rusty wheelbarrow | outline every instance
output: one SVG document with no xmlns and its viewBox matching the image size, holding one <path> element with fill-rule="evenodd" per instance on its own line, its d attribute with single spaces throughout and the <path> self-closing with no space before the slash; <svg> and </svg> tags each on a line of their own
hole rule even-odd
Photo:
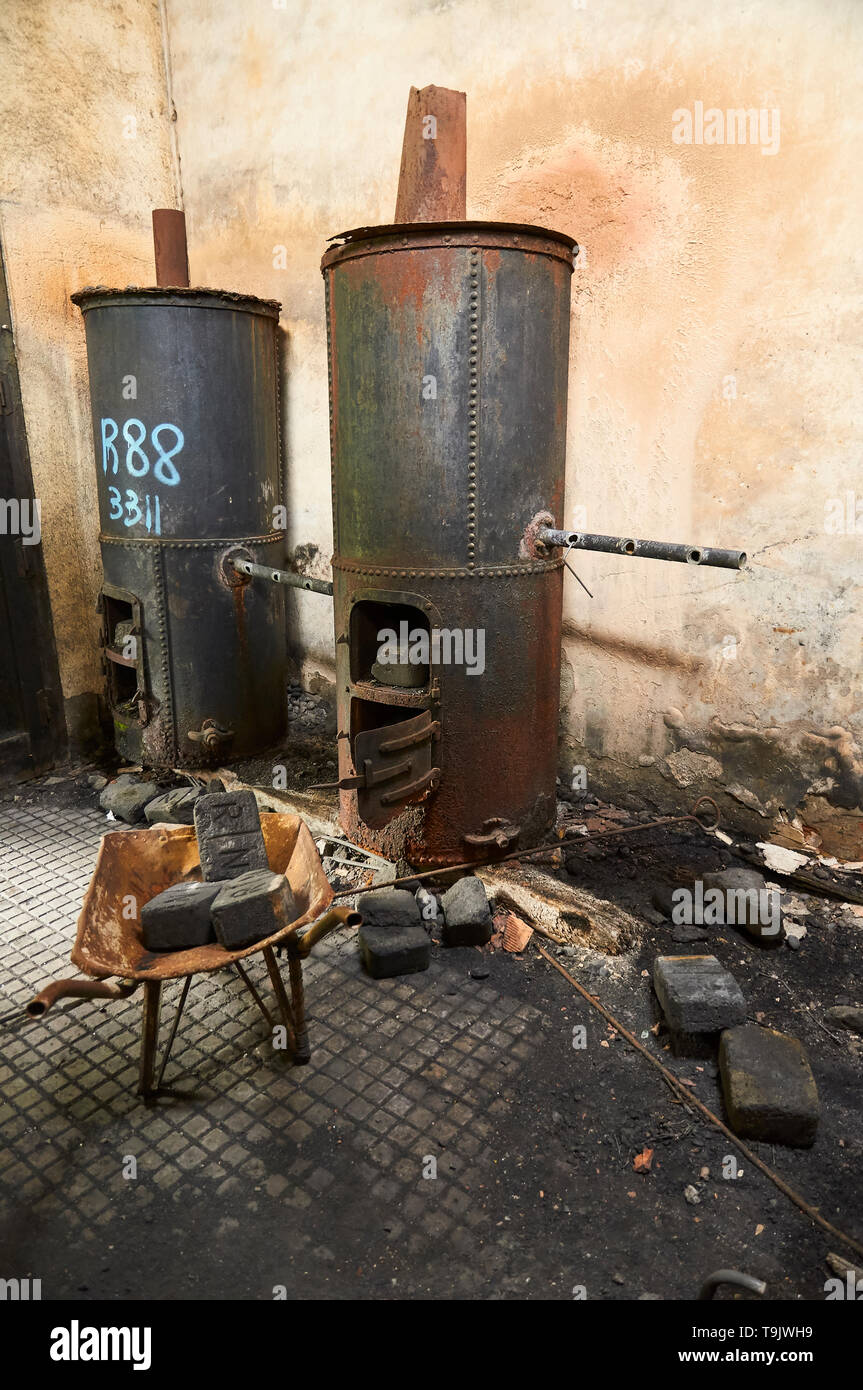
<svg viewBox="0 0 863 1390">
<path fill-rule="evenodd" d="M 216 943 L 177 952 L 151 953 L 143 946 L 140 919 L 142 905 L 172 884 L 202 879 L 194 828 L 166 826 L 105 834 L 78 921 L 71 962 L 91 978 L 56 980 L 30 1001 L 25 1010 L 31 1018 L 40 1018 L 62 997 L 125 998 L 143 984 L 143 1018 L 138 1092 L 149 1098 L 159 1091 L 193 975 L 233 967 L 272 1029 L 276 1022 L 241 962 L 258 951 L 263 954 L 285 1034 L 287 1054 L 299 1065 L 309 1061 L 310 1053 L 305 1017 L 302 962 L 316 943 L 337 927 L 360 925 L 361 916 L 347 907 L 332 907 L 333 894 L 309 829 L 297 815 L 263 813 L 260 819 L 270 867 L 288 878 L 300 915 L 273 935 L 235 952 Z M 155 1077 L 162 985 L 171 978 L 185 981 L 159 1071 Z M 287 994 L 274 950 L 277 945 L 287 948 L 291 996 Z"/>
</svg>

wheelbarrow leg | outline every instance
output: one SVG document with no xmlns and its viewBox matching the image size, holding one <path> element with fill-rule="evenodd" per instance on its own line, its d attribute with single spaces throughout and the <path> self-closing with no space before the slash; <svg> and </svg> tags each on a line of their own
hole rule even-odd
<svg viewBox="0 0 863 1390">
<path fill-rule="evenodd" d="M 154 1083 L 155 1065 L 158 1043 L 162 981 L 145 981 L 144 986 L 142 1037 L 139 1078 L 139 1092 L 145 1099 L 157 1094 L 157 1088 Z"/>
<path fill-rule="evenodd" d="M 297 1045 L 295 1060 L 298 1065 L 308 1064 L 311 1055 L 305 1013 L 304 987 L 301 958 L 290 954 L 289 946 L 289 970 L 293 1010 L 296 1032 Z"/>
<path fill-rule="evenodd" d="M 297 1037 L 291 1007 L 272 947 L 265 947 L 262 952 L 286 1031 L 289 1052 L 292 1058 L 296 1058 L 297 1048 Z"/>
</svg>

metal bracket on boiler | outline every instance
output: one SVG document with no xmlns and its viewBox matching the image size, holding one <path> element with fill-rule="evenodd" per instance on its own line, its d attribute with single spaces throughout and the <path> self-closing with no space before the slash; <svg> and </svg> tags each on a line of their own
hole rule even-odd
<svg viewBox="0 0 863 1390">
<path fill-rule="evenodd" d="M 485 821 L 481 832 L 471 833 L 463 835 L 463 842 L 473 847 L 492 849 L 507 849 L 517 842 L 521 833 L 521 825 L 508 821 L 503 818 L 492 818 Z"/>
</svg>

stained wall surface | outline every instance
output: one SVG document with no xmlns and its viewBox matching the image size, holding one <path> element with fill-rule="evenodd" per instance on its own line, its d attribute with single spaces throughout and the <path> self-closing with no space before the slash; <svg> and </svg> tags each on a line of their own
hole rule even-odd
<svg viewBox="0 0 863 1390">
<path fill-rule="evenodd" d="M 158 4 L 112 0 L 5 0 L 0 9 L 0 49 L 3 77 L 0 87 L 0 238 L 5 262 L 35 493 L 42 505 L 42 539 L 66 713 L 73 749 L 92 736 L 97 692 L 101 690 L 96 605 L 101 580 L 96 493 L 83 321 L 68 295 L 87 284 L 152 284 L 151 208 L 174 204 L 176 184 L 164 62 L 162 21 Z"/>
<path fill-rule="evenodd" d="M 327 238 L 348 227 L 392 220 L 408 88 L 434 83 L 468 92 L 468 215 L 543 224 L 571 233 L 585 248 L 574 276 L 566 524 L 580 529 L 745 548 L 752 560 L 743 574 L 580 554 L 575 565 L 595 597 L 566 580 L 561 775 L 585 766 L 592 788 L 684 806 L 701 790 L 717 794 L 731 818 L 764 829 L 785 810 L 823 828 L 826 843 L 863 860 L 861 836 L 861 394 L 860 101 L 863 13 L 857 0 L 755 0 L 742 9 L 674 0 L 453 0 L 448 4 L 267 0 L 166 0 L 165 9 L 193 281 L 281 299 L 284 340 L 283 427 L 289 498 L 289 548 L 309 573 L 326 575 L 331 547 L 327 375 L 320 259 Z M 82 402 L 83 336 L 64 295 L 84 279 L 136 279 L 148 256 L 145 209 L 169 196 L 172 176 L 157 9 L 149 4 L 101 5 L 108 22 L 94 27 L 94 6 L 13 5 L 5 7 L 22 44 L 34 10 L 47 73 L 65 81 L 55 32 L 61 24 L 76 66 L 77 106 L 27 79 L 33 121 L 2 207 L 40 477 L 72 470 L 78 490 L 67 532 L 45 543 L 55 576 L 68 564 L 73 583 L 57 597 L 61 623 L 80 626 L 95 581 L 96 551 L 89 528 L 88 425 Z M 331 609 L 323 597 L 291 595 L 292 645 L 309 684 L 333 680 Z M 63 645 L 70 689 L 90 679 L 91 662 L 71 637 Z M 128 110 L 139 113 L 139 142 L 106 139 Z"/>
<path fill-rule="evenodd" d="M 312 571 L 324 573 L 331 546 L 325 341 L 319 262 L 326 238 L 348 227 L 392 220 L 407 90 L 433 82 L 468 92 L 468 214 L 536 223 L 570 232 L 587 250 L 574 279 L 566 523 L 603 532 L 739 547 L 752 557 L 743 575 L 584 553 L 576 563 L 594 598 L 568 580 L 564 643 L 563 771 L 585 766 L 592 786 L 684 804 L 700 790 L 719 792 L 727 813 L 760 826 L 801 808 L 834 838 L 859 836 L 861 688 L 861 430 L 860 101 L 863 12 L 855 0 L 763 0 L 740 9 L 672 0 L 407 3 L 227 5 L 169 0 L 169 22 L 185 192 L 198 278 L 281 298 L 286 341 L 285 429 L 290 493 L 290 539 Z M 331 615 L 314 595 L 300 595 L 293 604 L 306 671 L 332 675 Z"/>
</svg>

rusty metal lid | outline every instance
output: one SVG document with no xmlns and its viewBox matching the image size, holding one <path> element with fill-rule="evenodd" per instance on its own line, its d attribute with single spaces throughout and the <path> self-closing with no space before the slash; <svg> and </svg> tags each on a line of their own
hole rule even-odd
<svg viewBox="0 0 863 1390">
<path fill-rule="evenodd" d="M 433 223 L 416 222 L 356 228 L 329 238 L 330 245 L 321 262 L 322 271 L 335 264 L 356 256 L 396 251 L 408 248 L 459 246 L 521 250 L 534 254 L 545 254 L 564 261 L 572 270 L 573 254 L 577 248 L 575 239 L 564 233 L 528 224 L 484 221 L 445 221 Z"/>
<path fill-rule="evenodd" d="M 142 287 L 130 285 L 123 288 L 100 286 L 88 286 L 70 295 L 70 299 L 85 313 L 91 309 L 114 305 L 132 306 L 137 305 L 175 306 L 226 309 L 266 316 L 278 320 L 281 308 L 280 302 L 251 295 L 203 287 Z"/>
</svg>

